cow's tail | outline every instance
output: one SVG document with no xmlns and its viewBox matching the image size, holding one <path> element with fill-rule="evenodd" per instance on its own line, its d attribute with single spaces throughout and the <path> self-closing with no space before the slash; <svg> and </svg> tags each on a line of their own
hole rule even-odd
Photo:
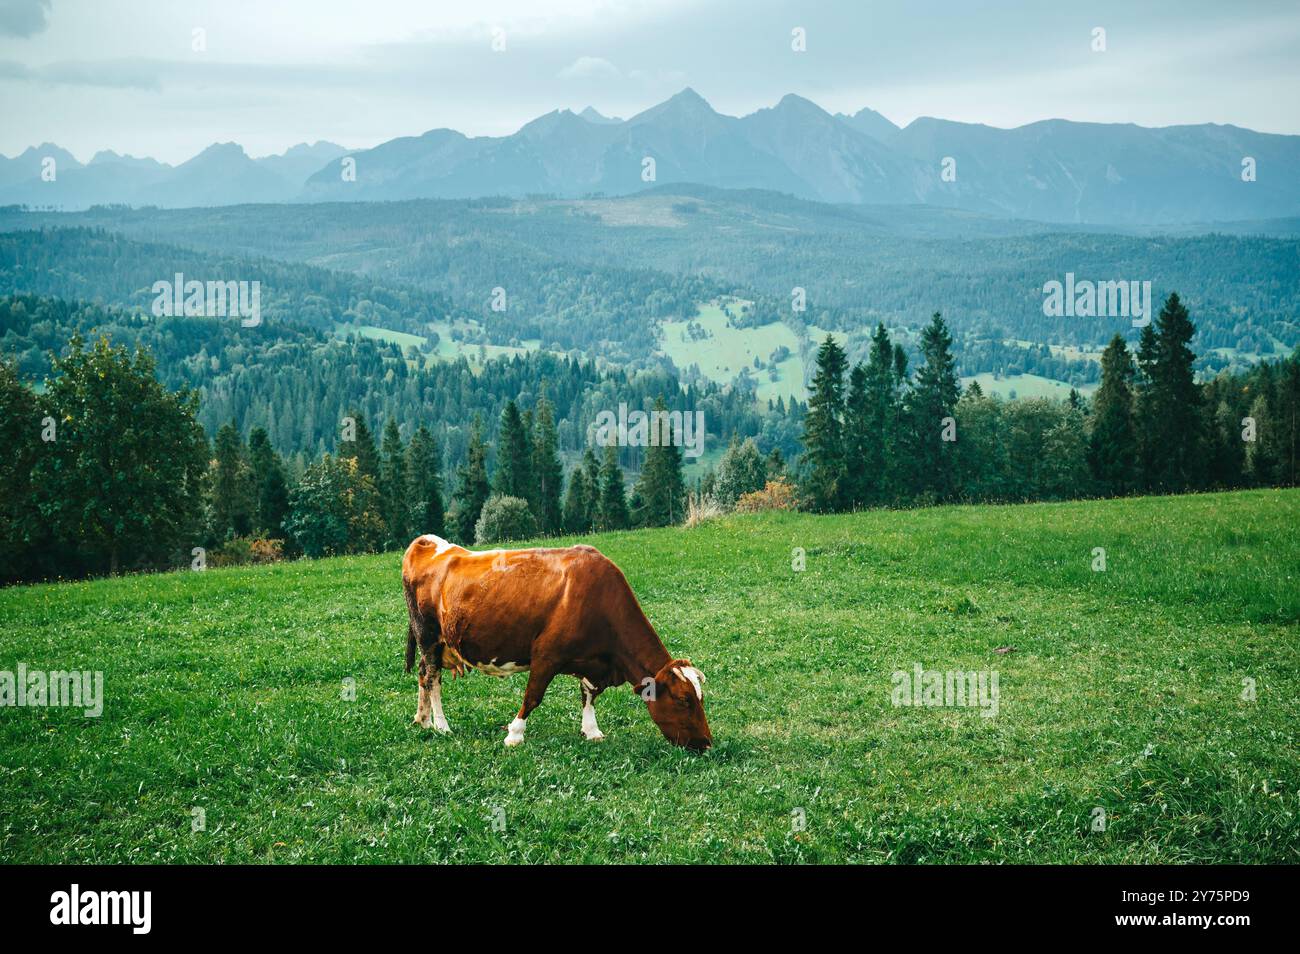
<svg viewBox="0 0 1300 954">
<path fill-rule="evenodd" d="M 413 621 L 408 627 L 408 635 L 405 656 L 405 670 L 408 674 L 412 669 L 416 657 L 417 647 L 417 638 Z"/>
<path fill-rule="evenodd" d="M 417 646 L 423 625 L 416 601 L 414 589 L 410 584 L 404 584 L 404 589 L 408 610 L 409 621 L 405 657 L 405 671 L 409 673 L 414 665 L 417 651 Z"/>
</svg>

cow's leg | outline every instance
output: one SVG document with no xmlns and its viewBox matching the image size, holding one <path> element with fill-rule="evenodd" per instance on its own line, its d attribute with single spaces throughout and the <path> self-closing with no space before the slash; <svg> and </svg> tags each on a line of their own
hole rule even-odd
<svg viewBox="0 0 1300 954">
<path fill-rule="evenodd" d="M 507 746 L 516 746 L 523 743 L 527 716 L 541 703 L 546 690 L 557 671 L 553 665 L 534 659 L 530 671 L 523 702 L 517 716 L 508 726 L 508 734 L 503 743 Z"/>
<path fill-rule="evenodd" d="M 432 683 L 430 691 L 434 730 L 443 733 L 450 733 L 451 730 L 443 711 L 441 693 L 441 669 L 437 668 L 433 670 Z"/>
<path fill-rule="evenodd" d="M 594 702 L 602 690 L 585 678 L 581 678 L 582 704 L 582 722 L 581 729 L 584 736 L 591 741 L 603 740 L 605 736 L 598 726 L 594 706 Z"/>
<path fill-rule="evenodd" d="M 432 723 L 430 718 L 431 702 L 431 681 L 429 675 L 430 667 L 427 659 L 423 655 L 419 661 L 418 675 L 417 710 L 413 720 L 415 724 L 425 728 L 431 727 Z"/>
<path fill-rule="evenodd" d="M 419 686 L 417 711 L 414 722 L 424 728 L 434 728 L 440 732 L 451 732 L 443 711 L 441 697 L 441 669 L 432 663 L 427 655 L 422 655 L 419 665 Z"/>
</svg>

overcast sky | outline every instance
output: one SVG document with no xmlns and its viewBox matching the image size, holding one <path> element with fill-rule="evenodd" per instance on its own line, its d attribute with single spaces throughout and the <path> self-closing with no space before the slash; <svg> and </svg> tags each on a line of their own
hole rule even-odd
<svg viewBox="0 0 1300 954">
<path fill-rule="evenodd" d="M 689 85 L 723 113 L 742 115 L 796 92 L 835 112 L 871 106 L 902 126 L 922 114 L 1007 127 L 1047 118 L 1144 124 L 1231 123 L 1271 132 L 1300 133 L 1300 3 L 1186 0 L 1069 3 L 1059 0 L 996 3 L 973 0 L 835 0 L 795 3 L 764 0 L 307 0 L 0 0 L 0 153 L 11 155 L 48 140 L 87 160 L 99 148 L 181 162 L 215 141 L 238 141 L 254 156 L 280 151 L 297 142 L 329 139 L 354 149 L 444 126 L 473 135 L 502 135 L 550 109 L 587 106 L 626 118 Z M 791 51 L 791 29 L 806 30 L 807 52 Z M 1105 28 L 1106 52 L 1092 52 L 1093 28 Z M 493 30 L 504 36 L 505 51 L 493 51 Z M 203 30 L 207 49 L 195 50 L 195 29 Z"/>
</svg>

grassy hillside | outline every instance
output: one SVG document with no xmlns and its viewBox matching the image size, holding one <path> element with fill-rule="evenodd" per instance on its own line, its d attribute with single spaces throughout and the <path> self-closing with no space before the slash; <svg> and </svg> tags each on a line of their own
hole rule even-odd
<svg viewBox="0 0 1300 954">
<path fill-rule="evenodd" d="M 557 679 L 518 749 L 503 748 L 504 726 L 518 706 L 526 677 L 448 679 L 444 695 L 453 736 L 414 728 L 415 680 L 401 671 L 405 621 L 397 554 L 13 589 L 0 592 L 0 667 L 103 669 L 106 705 L 99 720 L 69 710 L 0 708 L 0 861 L 158 862 L 605 861 L 642 862 L 1082 862 L 1293 861 L 1300 857 L 1300 536 L 1300 491 L 1262 492 L 1011 507 L 965 507 L 827 517 L 784 515 L 727 518 L 698 528 L 604 535 L 592 541 L 622 566 L 670 649 L 704 669 L 715 750 L 700 757 L 667 745 L 629 690 L 607 692 L 598 705 L 604 743 L 581 739 L 577 682 Z M 891 672 L 928 668 L 998 671 L 1000 710 L 893 707 Z M 1093 572 L 1093 548 L 1106 548 L 1107 570 Z M 806 549 L 806 570 L 792 571 L 792 548 Z M 206 830 L 192 833 L 192 809 L 205 809 Z M 1106 810 L 1106 831 L 1091 831 L 1092 811 Z M 1256 681 L 1255 701 L 1242 699 L 1245 678 Z M 355 680 L 355 702 L 342 698 L 346 679 Z"/>
</svg>

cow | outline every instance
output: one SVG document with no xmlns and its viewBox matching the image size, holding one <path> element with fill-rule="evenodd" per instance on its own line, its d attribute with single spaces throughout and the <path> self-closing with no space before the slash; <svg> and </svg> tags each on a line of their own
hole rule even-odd
<svg viewBox="0 0 1300 954">
<path fill-rule="evenodd" d="M 651 718 L 670 742 L 699 752 L 712 746 L 712 737 L 703 707 L 703 675 L 686 659 L 673 658 L 649 622 L 621 570 L 595 548 L 584 544 L 567 548 L 472 551 L 427 533 L 415 539 L 404 553 L 402 577 L 409 619 L 405 664 L 408 673 L 419 654 L 418 701 L 414 724 L 450 733 L 441 703 L 441 676 L 444 669 L 461 676 L 470 668 L 495 676 L 529 672 L 522 705 L 507 730 L 506 747 L 523 743 L 526 723 L 554 677 L 563 673 L 580 679 L 582 705 L 581 732 L 590 741 L 604 739 L 596 719 L 594 701 L 607 688 L 629 683 L 645 702 Z"/>
</svg>

